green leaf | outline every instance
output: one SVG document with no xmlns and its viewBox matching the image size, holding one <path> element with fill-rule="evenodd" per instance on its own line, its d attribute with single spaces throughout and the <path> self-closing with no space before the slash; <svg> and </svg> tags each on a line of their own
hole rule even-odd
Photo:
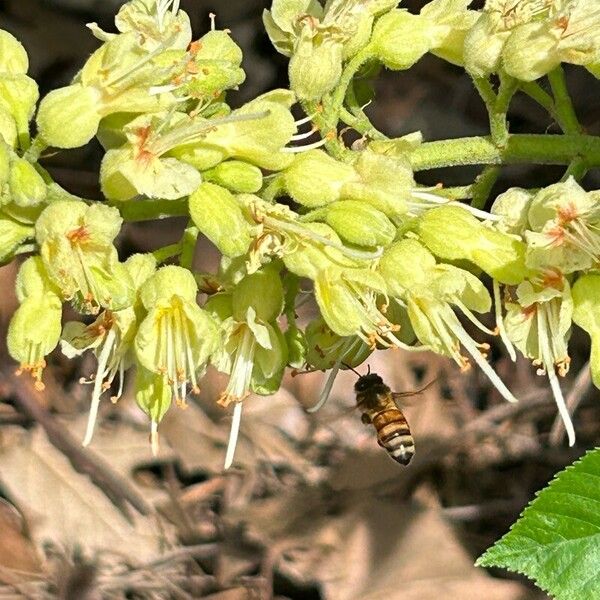
<svg viewBox="0 0 600 600">
<path fill-rule="evenodd" d="M 600 579 L 597 574 L 600 560 L 600 449 L 595 449 L 560 473 L 531 503 L 508 533 L 477 560 L 477 566 L 501 567 L 524 574 L 557 600 L 578 600 L 600 598 Z"/>
</svg>

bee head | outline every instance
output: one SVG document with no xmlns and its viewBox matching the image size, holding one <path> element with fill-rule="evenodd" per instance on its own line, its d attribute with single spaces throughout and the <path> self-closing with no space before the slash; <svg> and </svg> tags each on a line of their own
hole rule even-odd
<svg viewBox="0 0 600 600">
<path fill-rule="evenodd" d="M 369 373 L 366 375 L 360 376 L 355 384 L 354 388 L 356 392 L 363 392 L 374 386 L 381 385 L 384 383 L 381 377 L 375 373 Z"/>
</svg>

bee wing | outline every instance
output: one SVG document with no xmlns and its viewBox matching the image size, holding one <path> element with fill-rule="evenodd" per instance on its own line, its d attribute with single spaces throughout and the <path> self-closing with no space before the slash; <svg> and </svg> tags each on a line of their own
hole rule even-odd
<svg viewBox="0 0 600 600">
<path fill-rule="evenodd" d="M 424 392 L 437 382 L 437 378 L 431 381 L 421 388 L 417 390 L 414 390 L 402 392 L 392 392 L 392 398 L 397 404 L 400 400 L 419 395 Z"/>
</svg>

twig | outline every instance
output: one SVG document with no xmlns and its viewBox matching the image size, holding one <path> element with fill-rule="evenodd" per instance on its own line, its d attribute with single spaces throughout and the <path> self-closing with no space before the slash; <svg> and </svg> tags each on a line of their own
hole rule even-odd
<svg viewBox="0 0 600 600">
<path fill-rule="evenodd" d="M 590 364 L 588 360 L 579 372 L 566 399 L 566 403 L 569 414 L 573 415 L 578 406 L 590 390 L 592 384 Z M 561 444 L 564 436 L 565 431 L 564 422 L 558 414 L 550 431 L 549 441 L 551 446 L 557 446 Z"/>
<path fill-rule="evenodd" d="M 449 507 L 442 509 L 442 515 L 446 518 L 455 521 L 470 522 L 488 518 L 493 518 L 500 514 L 511 514 L 522 509 L 527 500 L 525 499 L 514 499 L 502 500 L 499 499 L 477 504 Z"/>
<path fill-rule="evenodd" d="M 500 404 L 489 409 L 465 426 L 459 433 L 460 436 L 472 433 L 488 433 L 493 426 L 508 419 L 518 417 L 523 413 L 542 408 L 553 408 L 556 406 L 549 400 L 550 396 L 546 390 L 540 390 L 519 398 L 519 403 L 506 403 Z"/>
<path fill-rule="evenodd" d="M 188 558 L 205 559 L 213 556 L 219 551 L 219 545 L 215 543 L 209 543 L 203 544 L 178 548 L 168 553 L 161 556 L 153 561 L 140 566 L 139 569 L 153 569 L 172 562 L 176 562 L 182 559 Z"/>
<path fill-rule="evenodd" d="M 126 517 L 130 518 L 127 502 L 143 515 L 150 515 L 151 509 L 142 496 L 122 477 L 115 472 L 109 464 L 88 450 L 84 450 L 68 431 L 35 399 L 36 392 L 31 381 L 25 377 L 18 380 L 5 368 L 0 371 L 0 375 L 11 383 L 12 396 L 19 409 L 43 428 L 51 444 L 68 458 L 75 470 L 88 476 L 119 509 Z"/>
</svg>

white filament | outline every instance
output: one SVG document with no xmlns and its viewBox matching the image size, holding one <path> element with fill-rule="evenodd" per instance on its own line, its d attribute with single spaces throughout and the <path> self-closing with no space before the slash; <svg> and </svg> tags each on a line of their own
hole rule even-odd
<svg viewBox="0 0 600 600">
<path fill-rule="evenodd" d="M 227 450 L 225 459 L 224 468 L 226 470 L 230 468 L 233 462 L 238 439 L 243 405 L 241 401 L 235 402 L 231 427 Z"/>
</svg>

